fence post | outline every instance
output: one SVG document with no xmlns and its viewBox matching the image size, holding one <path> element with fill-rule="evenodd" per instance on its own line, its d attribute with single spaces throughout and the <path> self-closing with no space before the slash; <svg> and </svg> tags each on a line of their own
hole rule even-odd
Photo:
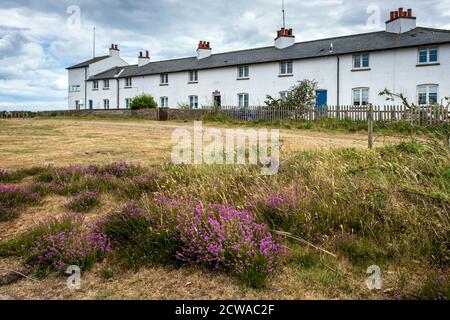
<svg viewBox="0 0 450 320">
<path fill-rule="evenodd" d="M 368 104 L 368 116 L 367 114 L 368 122 L 368 145 L 369 149 L 372 149 L 373 147 L 373 108 L 372 104 Z"/>
</svg>

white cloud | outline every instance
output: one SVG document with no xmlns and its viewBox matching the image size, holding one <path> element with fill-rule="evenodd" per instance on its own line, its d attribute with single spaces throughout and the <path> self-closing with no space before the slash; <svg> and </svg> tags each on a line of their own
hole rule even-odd
<svg viewBox="0 0 450 320">
<path fill-rule="evenodd" d="M 198 40 L 210 41 L 214 52 L 220 52 L 272 45 L 276 30 L 281 26 L 281 2 L 270 0 L 243 2 L 236 0 L 211 1 L 203 0 L 191 1 L 183 0 L 145 1 L 115 0 L 77 0 L 81 13 L 81 28 L 70 28 L 67 24 L 67 8 L 73 4 L 72 0 L 51 1 L 11 0 L 0 2 L 0 109 L 6 107 L 19 108 L 32 106 L 42 108 L 66 108 L 67 84 L 66 67 L 90 58 L 92 54 L 92 26 L 97 26 L 97 55 L 106 54 L 110 43 L 118 43 L 123 57 L 130 63 L 136 63 L 138 51 L 149 50 L 153 61 L 194 55 Z M 286 0 L 286 26 L 293 28 L 297 41 L 302 41 L 372 31 L 365 25 L 368 17 L 367 8 L 372 2 L 333 0 L 314 0 L 308 1 Z M 379 0 L 374 2 L 381 7 L 382 23 L 389 12 L 397 6 L 412 7 L 418 18 L 419 25 L 449 29 L 450 1 L 423 0 L 397 1 L 394 7 L 391 0 Z"/>
</svg>

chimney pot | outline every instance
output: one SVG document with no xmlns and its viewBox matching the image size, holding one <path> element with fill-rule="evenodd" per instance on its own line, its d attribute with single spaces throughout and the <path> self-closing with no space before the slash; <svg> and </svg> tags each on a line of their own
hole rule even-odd
<svg viewBox="0 0 450 320">
<path fill-rule="evenodd" d="M 147 49 L 146 53 L 146 57 L 149 58 L 149 51 Z"/>
<path fill-rule="evenodd" d="M 398 11 L 399 12 L 399 16 L 403 16 L 403 9 L 401 6 Z"/>
<path fill-rule="evenodd" d="M 399 17 L 399 13 L 400 12 L 396 11 L 394 13 L 394 18 L 398 18 Z"/>
<path fill-rule="evenodd" d="M 412 9 L 408 9 L 407 12 L 408 17 L 412 17 Z"/>
</svg>

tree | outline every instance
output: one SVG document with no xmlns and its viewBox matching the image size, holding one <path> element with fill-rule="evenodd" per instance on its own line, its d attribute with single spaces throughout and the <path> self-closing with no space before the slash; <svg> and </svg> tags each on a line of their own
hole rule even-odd
<svg viewBox="0 0 450 320">
<path fill-rule="evenodd" d="M 158 106 L 156 102 L 152 96 L 147 94 L 142 94 L 133 98 L 130 104 L 130 109 L 134 110 L 146 108 L 155 108 Z"/>
<path fill-rule="evenodd" d="M 409 102 L 405 96 L 401 93 L 395 93 L 386 88 L 378 94 L 380 95 L 378 96 L 387 96 L 386 101 L 392 100 L 392 102 L 395 98 L 399 98 L 405 106 L 409 109 L 413 109 L 416 107 L 413 103 L 409 103 Z"/>
<path fill-rule="evenodd" d="M 286 101 L 282 102 L 286 105 L 291 107 L 295 109 L 301 113 L 305 113 L 315 108 L 316 100 L 316 91 L 318 87 L 317 82 L 318 81 L 306 79 L 298 82 L 297 84 L 290 88 L 290 93 Z"/>
</svg>

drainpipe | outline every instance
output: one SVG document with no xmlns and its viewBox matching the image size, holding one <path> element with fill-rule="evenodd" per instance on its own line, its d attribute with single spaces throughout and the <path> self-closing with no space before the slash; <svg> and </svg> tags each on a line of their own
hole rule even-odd
<svg viewBox="0 0 450 320">
<path fill-rule="evenodd" d="M 84 104 L 85 110 L 87 107 L 87 67 L 85 67 L 85 82 L 84 87 L 85 91 Z"/>
<path fill-rule="evenodd" d="M 340 104 L 340 58 L 341 57 L 337 56 L 337 108 L 339 108 Z"/>
<path fill-rule="evenodd" d="M 117 109 L 119 109 L 120 105 L 120 88 L 119 83 L 120 85 L 120 79 L 117 79 Z"/>
</svg>

